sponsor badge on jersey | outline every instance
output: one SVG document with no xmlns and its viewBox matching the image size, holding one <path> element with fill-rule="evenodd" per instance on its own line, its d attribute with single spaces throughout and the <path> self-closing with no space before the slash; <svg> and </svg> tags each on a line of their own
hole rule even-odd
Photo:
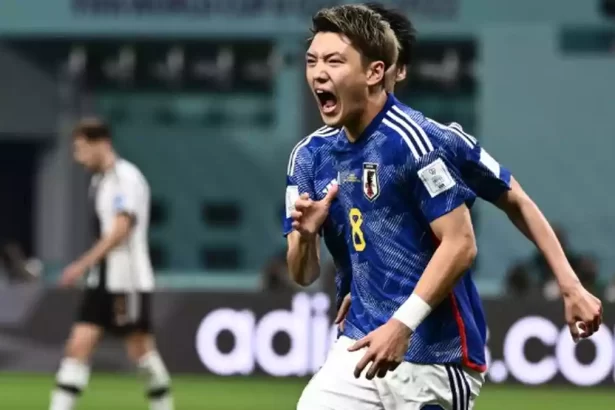
<svg viewBox="0 0 615 410">
<path fill-rule="evenodd" d="M 366 198 L 371 201 L 375 200 L 380 194 L 380 189 L 377 168 L 378 170 L 378 164 L 374 163 L 363 163 L 363 178 L 362 176 L 363 191 Z"/>
<path fill-rule="evenodd" d="M 457 184 L 451 175 L 445 163 L 439 158 L 418 171 L 418 175 L 432 198 L 448 190 Z"/>
</svg>

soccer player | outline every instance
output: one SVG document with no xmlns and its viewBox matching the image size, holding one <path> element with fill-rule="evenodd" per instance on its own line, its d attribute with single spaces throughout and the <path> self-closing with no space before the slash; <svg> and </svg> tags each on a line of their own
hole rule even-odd
<svg viewBox="0 0 615 410">
<path fill-rule="evenodd" d="M 150 188 L 144 176 L 135 165 L 117 156 L 113 148 L 110 128 L 99 119 L 84 119 L 76 126 L 73 133 L 74 158 L 77 162 L 96 174 L 91 179 L 90 198 L 95 211 L 99 239 L 93 247 L 64 270 L 61 279 L 62 286 L 72 286 L 89 271 L 86 281 L 86 289 L 79 314 L 66 344 L 65 353 L 56 376 L 56 387 L 52 394 L 50 410 L 72 410 L 78 397 L 88 384 L 90 373 L 89 361 L 97 344 L 105 332 L 123 337 L 129 358 L 138 366 L 144 377 L 151 410 L 173 410 L 169 375 L 161 358 L 157 351 L 150 321 L 151 296 L 154 289 L 154 278 L 148 250 L 148 230 L 150 206 Z"/>
<path fill-rule="evenodd" d="M 459 124 L 453 124 L 446 126 L 431 120 L 438 127 L 448 129 L 464 140 L 462 155 L 467 159 L 461 169 L 462 178 L 475 192 L 477 196 L 499 207 L 520 231 L 534 243 L 544 256 L 555 275 L 564 301 L 566 319 L 574 339 L 578 340 L 581 336 L 576 325 L 577 321 L 588 321 L 591 316 L 591 309 L 601 302 L 585 290 L 572 269 L 552 228 L 540 210 L 506 168 L 502 166 L 485 151 L 473 136 L 467 134 Z M 398 40 L 400 48 L 396 63 L 388 69 L 385 78 L 385 89 L 393 94 L 396 84 L 406 79 L 408 68 L 412 62 L 412 57 L 415 40 L 415 30 L 411 22 L 402 12 L 378 3 L 365 3 L 367 7 L 381 15 L 383 19 L 389 23 Z M 310 187 L 309 163 L 312 162 L 312 151 L 324 152 L 326 144 L 337 131 L 331 127 L 322 127 L 299 143 L 291 155 L 291 162 L 296 164 L 287 177 L 288 186 L 298 186 L 302 193 L 308 193 L 314 197 Z M 350 270 L 343 257 L 336 257 L 337 251 L 342 245 L 329 246 L 343 240 L 343 234 L 337 236 L 325 227 L 324 232 L 325 241 L 335 259 L 340 261 L 336 277 L 337 288 L 336 305 L 339 309 L 336 321 L 342 327 L 351 301 L 349 291 L 351 276 Z M 290 218 L 285 219 L 285 233 L 292 231 Z M 334 218 L 328 218 L 327 223 L 332 225 Z M 582 337 L 589 337 L 591 333 L 585 332 Z"/>
<path fill-rule="evenodd" d="M 567 259 L 554 231 L 545 217 L 537 206 L 507 169 L 499 164 L 478 142 L 473 136 L 467 134 L 459 124 L 442 125 L 433 120 L 427 119 L 435 125 L 458 136 L 464 143 L 460 145 L 461 153 L 465 160 L 460 170 L 461 176 L 477 196 L 495 205 L 505 213 L 518 230 L 537 246 L 554 273 L 565 305 L 565 315 L 572 337 L 577 340 L 591 336 L 591 330 L 580 333 L 576 322 L 591 322 L 595 319 L 592 315 L 600 305 L 600 301 L 583 287 Z M 402 12 L 377 3 L 366 3 L 367 7 L 381 15 L 383 19 L 389 23 L 399 41 L 400 47 L 397 61 L 387 72 L 385 78 L 385 89 L 392 94 L 397 83 L 404 81 L 409 67 L 412 61 L 412 52 L 415 41 L 415 30 L 411 22 Z M 342 303 L 335 321 L 342 324 L 351 302 L 350 294 L 347 294 Z"/>
<path fill-rule="evenodd" d="M 460 147 L 464 139 L 450 128 L 432 122 L 386 93 L 384 86 L 385 72 L 397 58 L 397 42 L 389 26 L 374 12 L 362 6 L 342 6 L 320 11 L 313 19 L 314 37 L 307 54 L 307 78 L 319 102 L 323 121 L 332 128 L 344 127 L 338 132 L 329 136 L 333 141 L 331 152 L 318 151 L 311 168 L 316 182 L 321 173 L 337 175 L 336 181 L 323 191 L 314 183 L 315 198 L 301 193 L 293 206 L 286 207 L 295 231 L 289 235 L 289 267 L 294 277 L 309 283 L 318 273 L 318 235 L 330 211 L 345 215 L 345 228 L 352 272 L 352 303 L 343 332 L 321 369 L 307 386 L 298 404 L 299 409 L 351 408 L 458 409 L 471 408 L 483 382 L 485 333 L 483 312 L 469 269 L 477 252 L 468 209 L 475 199 L 475 193 L 463 180 L 460 169 L 466 160 Z M 586 324 L 588 333 L 595 330 L 600 323 L 599 303 Z M 300 190 L 296 188 L 286 192 L 291 198 Z"/>
</svg>

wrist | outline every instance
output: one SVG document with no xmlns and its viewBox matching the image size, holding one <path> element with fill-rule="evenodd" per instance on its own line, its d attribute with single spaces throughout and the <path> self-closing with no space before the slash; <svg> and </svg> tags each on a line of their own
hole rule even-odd
<svg viewBox="0 0 615 410">
<path fill-rule="evenodd" d="M 431 312 L 432 310 L 431 306 L 415 293 L 413 293 L 398 309 L 393 315 L 392 318 L 398 320 L 409 328 L 413 333 L 416 329 Z"/>
<path fill-rule="evenodd" d="M 566 296 L 574 292 L 582 284 L 576 275 L 576 274 L 571 275 L 573 276 L 568 276 L 564 278 L 557 278 L 556 280 L 560 289 L 560 293 L 564 296 Z"/>
</svg>

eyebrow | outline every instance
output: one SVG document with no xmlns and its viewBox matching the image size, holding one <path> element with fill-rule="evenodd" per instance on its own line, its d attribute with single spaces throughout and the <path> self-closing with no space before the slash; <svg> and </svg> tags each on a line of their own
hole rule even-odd
<svg viewBox="0 0 615 410">
<path fill-rule="evenodd" d="M 338 52 L 331 52 L 333 53 L 328 53 L 323 56 L 324 59 L 328 59 L 332 57 L 335 57 L 344 58 L 342 54 Z M 306 51 L 306 57 L 316 58 L 318 57 L 317 55 L 313 53 L 308 51 L 307 53 Z"/>
</svg>

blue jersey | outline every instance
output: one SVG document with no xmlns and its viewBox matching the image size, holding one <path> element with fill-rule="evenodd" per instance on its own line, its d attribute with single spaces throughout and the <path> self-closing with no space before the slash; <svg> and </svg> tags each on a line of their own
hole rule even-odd
<svg viewBox="0 0 615 410">
<path fill-rule="evenodd" d="M 290 214 L 294 208 L 294 204 L 300 194 L 308 193 L 311 199 L 316 200 L 323 199 L 332 183 L 336 183 L 337 173 L 334 168 L 331 147 L 339 131 L 329 127 L 323 127 L 298 142 L 291 153 L 287 169 L 287 180 L 285 204 L 284 234 L 288 235 L 292 230 L 292 221 Z M 326 245 L 334 260 L 336 268 L 336 307 L 339 308 L 344 296 L 350 292 L 351 273 L 350 256 L 344 233 L 346 217 L 339 203 L 335 201 L 330 208 L 329 215 L 323 226 L 322 233 Z"/>
<path fill-rule="evenodd" d="M 352 272 L 351 290 L 352 302 L 343 333 L 353 339 L 359 339 L 388 321 L 401 304 L 409 297 L 438 246 L 429 224 L 463 204 L 471 207 L 476 197 L 475 192 L 463 178 L 462 171 L 472 151 L 467 142 L 477 145 L 475 140 L 466 141 L 463 134 L 459 134 L 449 127 L 440 126 L 390 96 L 385 106 L 356 143 L 349 142 L 342 130 L 337 134 L 331 147 L 339 188 L 336 202 L 346 217 L 346 235 Z M 427 318 L 414 333 L 405 359 L 410 362 L 430 364 L 439 363 L 459 363 L 480 371 L 485 369 L 486 325 L 482 306 L 469 270 L 463 276 L 449 296 Z M 501 187 L 507 186 L 507 181 L 501 180 Z"/>
</svg>

